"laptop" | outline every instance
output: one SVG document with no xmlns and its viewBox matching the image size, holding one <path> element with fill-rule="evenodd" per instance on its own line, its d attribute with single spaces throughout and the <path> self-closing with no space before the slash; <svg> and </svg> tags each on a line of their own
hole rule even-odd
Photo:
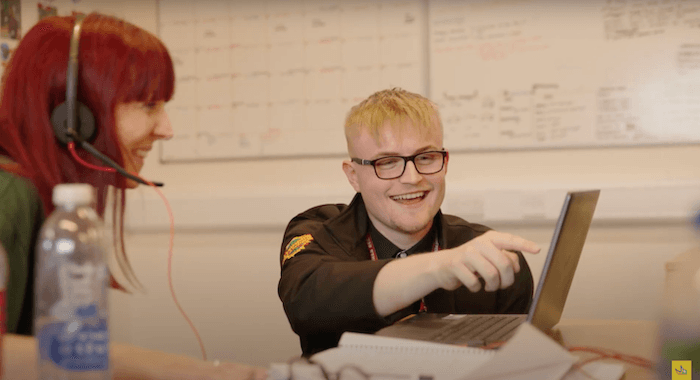
<svg viewBox="0 0 700 380">
<path fill-rule="evenodd" d="M 376 335 L 422 340 L 443 343 L 478 347 L 509 339 L 515 332 L 518 326 L 525 321 L 547 334 L 559 322 L 592 219 L 599 196 L 600 190 L 568 192 L 555 228 L 553 237 L 535 293 L 528 314 L 469 314 L 419 313 L 378 331 Z"/>
</svg>

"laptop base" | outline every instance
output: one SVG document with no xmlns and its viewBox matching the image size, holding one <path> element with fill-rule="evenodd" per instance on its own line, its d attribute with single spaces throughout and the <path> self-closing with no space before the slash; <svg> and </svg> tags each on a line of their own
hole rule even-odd
<svg viewBox="0 0 700 380">
<path fill-rule="evenodd" d="M 477 314 L 473 315 L 432 313 L 420 313 L 378 331 L 376 335 L 428 341 L 438 343 L 443 343 L 474 347 L 480 347 L 509 339 L 520 324 L 526 320 L 527 314 Z"/>
</svg>

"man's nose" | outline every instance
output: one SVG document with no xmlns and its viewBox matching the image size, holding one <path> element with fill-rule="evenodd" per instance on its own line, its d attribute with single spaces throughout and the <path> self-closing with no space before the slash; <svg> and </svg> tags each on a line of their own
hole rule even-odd
<svg viewBox="0 0 700 380">
<path fill-rule="evenodd" d="M 405 166 L 404 172 L 400 178 L 400 182 L 405 183 L 414 183 L 418 182 L 422 179 L 422 175 L 418 172 L 414 162 L 412 161 L 407 161 Z"/>
</svg>

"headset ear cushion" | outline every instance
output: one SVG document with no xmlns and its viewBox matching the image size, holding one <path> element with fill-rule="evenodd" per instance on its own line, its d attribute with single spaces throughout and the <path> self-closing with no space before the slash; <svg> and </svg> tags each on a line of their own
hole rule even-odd
<svg viewBox="0 0 700 380">
<path fill-rule="evenodd" d="M 96 133 L 95 120 L 93 115 L 89 108 L 80 102 L 77 102 L 78 110 L 78 119 L 76 122 L 80 138 L 85 141 L 89 142 L 94 138 Z M 67 133 L 68 128 L 67 123 L 67 107 L 65 102 L 59 105 L 53 110 L 50 118 L 56 137 L 61 143 L 66 144 L 73 140 Z"/>
</svg>

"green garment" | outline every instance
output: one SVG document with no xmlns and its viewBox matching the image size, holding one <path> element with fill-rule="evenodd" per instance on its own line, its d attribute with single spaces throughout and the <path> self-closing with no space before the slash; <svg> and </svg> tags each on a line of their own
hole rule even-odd
<svg viewBox="0 0 700 380">
<path fill-rule="evenodd" d="M 0 241 L 8 254 L 9 274 L 6 292 L 7 308 L 7 332 L 30 335 L 32 326 L 35 247 L 39 231 L 45 219 L 41 200 L 36 189 L 28 180 L 0 170 Z"/>
</svg>

